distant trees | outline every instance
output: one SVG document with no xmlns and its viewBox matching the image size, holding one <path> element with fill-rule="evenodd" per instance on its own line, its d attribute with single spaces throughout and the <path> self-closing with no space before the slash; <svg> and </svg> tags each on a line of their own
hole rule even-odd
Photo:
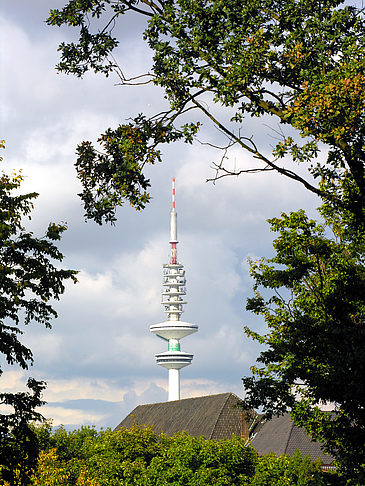
<svg viewBox="0 0 365 486">
<path fill-rule="evenodd" d="M 33 205 L 32 200 L 37 197 L 37 193 L 19 194 L 22 176 L 18 174 L 8 175 L 1 171 L 0 176 L 0 352 L 9 365 L 17 364 L 24 370 L 33 362 L 32 352 L 18 339 L 22 332 L 20 325 L 35 322 L 51 327 L 50 320 L 58 315 L 50 303 L 50 299 L 58 299 L 64 291 L 64 282 L 69 279 L 76 281 L 76 271 L 60 269 L 56 266 L 64 257 L 55 244 L 66 229 L 65 225 L 50 224 L 43 238 L 37 238 L 23 226 L 25 218 L 29 218 Z M 37 408 L 42 404 L 41 393 L 45 386 L 44 382 L 29 378 L 27 385 L 31 392 L 7 393 L 0 393 L 0 404 L 9 406 L 12 412 L 0 414 L 0 477 L 11 484 L 27 484 L 27 473 L 37 459 L 38 450 L 36 434 L 29 426 L 30 422 L 42 418 Z M 0 366 L 0 377 L 3 372 Z M 1 141 L 2 149 L 5 143 Z"/>
<path fill-rule="evenodd" d="M 123 429 L 117 432 L 105 431 L 97 432 L 93 429 L 85 427 L 73 432 L 67 432 L 61 428 L 50 434 L 46 426 L 37 429 L 43 448 L 38 461 L 38 466 L 33 475 L 32 484 L 36 486 L 73 486 L 78 485 L 101 486 L 127 485 L 136 486 L 209 486 L 229 485 L 244 486 L 327 486 L 337 476 L 321 472 L 319 463 L 314 464 L 307 458 L 303 460 L 297 452 L 291 459 L 287 456 L 266 456 L 259 458 L 254 450 L 237 437 L 221 442 L 192 437 L 185 434 L 178 434 L 171 438 L 162 435 L 156 436 L 151 428 L 134 426 L 130 429 Z"/>
</svg>

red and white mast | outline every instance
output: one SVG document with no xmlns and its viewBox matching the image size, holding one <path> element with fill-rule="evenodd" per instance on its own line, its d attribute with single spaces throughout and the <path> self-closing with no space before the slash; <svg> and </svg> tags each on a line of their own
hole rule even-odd
<svg viewBox="0 0 365 486">
<path fill-rule="evenodd" d="M 180 319 L 183 309 L 184 302 L 182 296 L 186 294 L 185 280 L 185 271 L 183 265 L 177 261 L 177 215 L 175 205 L 175 178 L 172 181 L 172 209 L 170 215 L 170 242 L 171 252 L 169 264 L 164 264 L 163 279 L 162 304 L 167 315 L 167 321 L 150 326 L 150 331 L 166 341 L 168 341 L 168 351 L 162 353 L 156 354 L 156 362 L 169 370 L 169 392 L 168 401 L 180 400 L 180 369 L 191 364 L 193 358 L 192 354 L 181 351 L 180 346 L 180 339 L 198 331 L 198 326 L 193 324 L 181 321 Z"/>
<path fill-rule="evenodd" d="M 172 209 L 170 215 L 170 237 L 171 253 L 170 264 L 177 264 L 177 248 L 176 246 L 178 242 L 177 239 L 177 215 L 175 207 L 175 177 L 172 180 Z"/>
</svg>

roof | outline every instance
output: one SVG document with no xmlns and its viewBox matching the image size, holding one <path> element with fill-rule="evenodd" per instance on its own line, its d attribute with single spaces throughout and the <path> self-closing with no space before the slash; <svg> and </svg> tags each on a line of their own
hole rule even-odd
<svg viewBox="0 0 365 486">
<path fill-rule="evenodd" d="M 156 434 L 160 434 L 163 431 L 167 436 L 171 436 L 178 432 L 184 431 L 188 434 L 196 437 L 203 436 L 207 439 L 226 439 L 231 438 L 233 434 L 240 436 L 243 419 L 243 413 L 241 408 L 236 405 L 241 401 L 237 396 L 232 393 L 219 394 L 181 400 L 137 406 L 115 429 L 116 431 L 122 427 L 130 428 L 133 424 L 153 426 Z"/>
<path fill-rule="evenodd" d="M 118 430 L 123 427 L 130 428 L 135 424 L 142 425 L 151 425 L 157 435 L 163 432 L 169 437 L 183 431 L 192 436 L 218 440 L 229 439 L 234 435 L 247 438 L 249 425 L 245 421 L 246 413 L 238 406 L 242 400 L 232 393 L 220 394 L 138 406 L 114 429 Z M 295 426 L 288 413 L 266 421 L 262 420 L 262 416 L 256 414 L 256 423 L 250 430 L 250 442 L 259 455 L 271 453 L 293 455 L 298 448 L 304 458 L 307 454 L 313 461 L 320 458 L 325 466 L 332 464 L 334 460 L 332 456 L 323 452 L 320 443 L 312 441 L 304 429 Z"/>
<path fill-rule="evenodd" d="M 282 416 L 274 417 L 269 421 L 258 423 L 253 432 L 251 440 L 251 444 L 260 455 L 267 454 L 272 452 L 278 455 L 285 454 L 292 456 L 297 449 L 299 449 L 303 457 L 307 455 L 314 461 L 320 458 L 324 465 L 330 465 L 334 460 L 333 456 L 324 452 L 323 451 L 319 442 L 312 441 L 304 429 L 295 426 L 288 412 Z"/>
</svg>

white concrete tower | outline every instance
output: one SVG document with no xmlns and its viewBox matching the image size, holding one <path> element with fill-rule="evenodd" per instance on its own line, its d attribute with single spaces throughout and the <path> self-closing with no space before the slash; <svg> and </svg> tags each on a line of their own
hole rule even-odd
<svg viewBox="0 0 365 486">
<path fill-rule="evenodd" d="M 169 370 L 169 386 L 168 401 L 180 400 L 180 369 L 191 364 L 194 355 L 181 351 L 180 346 L 180 339 L 198 331 L 198 326 L 180 320 L 183 309 L 184 302 L 182 296 L 186 294 L 185 280 L 185 271 L 182 264 L 177 262 L 177 214 L 175 208 L 175 178 L 172 181 L 172 208 L 170 216 L 170 241 L 171 249 L 170 264 L 163 264 L 163 279 L 162 302 L 164 310 L 167 315 L 167 321 L 150 326 L 150 331 L 159 337 L 168 342 L 168 351 L 162 353 L 156 354 L 156 362 Z"/>
</svg>

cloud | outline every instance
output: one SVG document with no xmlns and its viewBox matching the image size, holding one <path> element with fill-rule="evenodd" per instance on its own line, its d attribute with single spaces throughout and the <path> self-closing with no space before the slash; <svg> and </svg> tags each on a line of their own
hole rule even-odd
<svg viewBox="0 0 365 486">
<path fill-rule="evenodd" d="M 272 237 L 265 219 L 278 215 L 283 210 L 315 207 L 317 201 L 303 189 L 284 178 L 272 174 L 223 179 L 214 185 L 204 181 L 213 176 L 212 161 L 219 161 L 221 153 L 206 146 L 180 143 L 162 148 L 164 162 L 145 169 L 151 181 L 152 202 L 141 214 L 126 206 L 119 210 L 117 224 L 113 227 L 84 222 L 82 206 L 77 194 L 81 190 L 73 168 L 76 145 L 83 140 L 95 140 L 107 127 L 116 125 L 141 112 L 156 113 L 166 106 L 161 91 L 152 86 L 125 88 L 112 86 L 118 80 L 90 75 L 81 80 L 55 73 L 53 66 L 57 61 L 57 46 L 63 37 L 76 35 L 71 30 L 50 29 L 43 23 L 48 7 L 40 0 L 4 10 L 0 25 L 1 39 L 12 39 L 0 53 L 2 69 L 8 76 L 1 86 L 3 97 L 1 120 L 7 144 L 4 163 L 5 170 L 22 168 L 26 177 L 22 190 L 39 192 L 32 221 L 26 223 L 40 237 L 49 221 L 67 221 L 69 227 L 59 245 L 65 256 L 62 267 L 80 269 L 78 285 L 68 284 L 61 301 L 53 303 L 59 315 L 51 331 L 32 324 L 25 328 L 24 342 L 34 351 L 35 363 L 29 374 L 7 366 L 1 380 L 1 389 L 12 391 L 23 389 L 28 374 L 48 381 L 46 415 L 71 427 L 89 423 L 114 427 L 138 404 L 167 400 L 167 370 L 156 365 L 154 354 L 166 350 L 166 343 L 149 333 L 149 326 L 165 319 L 161 302 L 162 265 L 169 257 L 169 214 L 171 202 L 171 178 L 176 176 L 179 235 L 178 255 L 187 270 L 187 304 L 183 318 L 199 325 L 199 332 L 182 341 L 182 349 L 194 353 L 193 364 L 181 371 L 182 397 L 231 391 L 242 394 L 241 377 L 247 374 L 259 351 L 258 345 L 248 340 L 243 333 L 243 323 L 260 330 L 264 325 L 259 319 L 246 313 L 244 307 L 251 283 L 245 261 L 248 255 L 270 255 Z M 118 52 L 127 76 L 148 70 L 150 55 L 142 42 L 135 42 L 135 33 L 143 28 L 137 18 L 123 27 L 123 42 Z M 253 163 L 250 158 L 233 148 L 226 163 L 239 167 Z M 200 138 L 220 143 L 217 132 L 204 123 Z M 250 125 L 247 130 L 256 130 L 258 126 Z M 55 4 L 61 6 L 64 0 L 57 0 Z"/>
<path fill-rule="evenodd" d="M 95 425 L 99 427 L 116 427 L 127 414 L 139 404 L 150 403 L 167 400 L 167 391 L 155 383 L 143 382 L 130 383 L 128 387 L 122 387 L 120 383 L 108 380 L 99 381 L 73 380 L 71 387 L 65 387 L 63 382 L 56 381 L 49 384 L 54 391 L 50 394 L 51 399 L 46 407 L 42 407 L 42 415 L 51 418 L 54 426 L 63 424 L 69 429 L 73 429 L 83 425 Z M 58 390 L 58 395 L 62 397 L 71 397 L 57 402 L 54 390 Z M 82 394 L 76 392 L 76 387 L 82 390 Z M 45 397 L 49 396 L 46 392 Z"/>
<path fill-rule="evenodd" d="M 216 380 L 200 379 L 184 379 L 183 382 L 184 387 L 183 388 L 185 395 L 183 398 L 197 397 L 206 395 L 210 395 L 222 393 L 227 393 L 227 382 L 224 380 L 220 381 Z M 236 385 L 230 386 L 229 391 L 236 394 L 238 397 L 242 397 L 243 391 L 242 385 L 238 381 Z"/>
</svg>

